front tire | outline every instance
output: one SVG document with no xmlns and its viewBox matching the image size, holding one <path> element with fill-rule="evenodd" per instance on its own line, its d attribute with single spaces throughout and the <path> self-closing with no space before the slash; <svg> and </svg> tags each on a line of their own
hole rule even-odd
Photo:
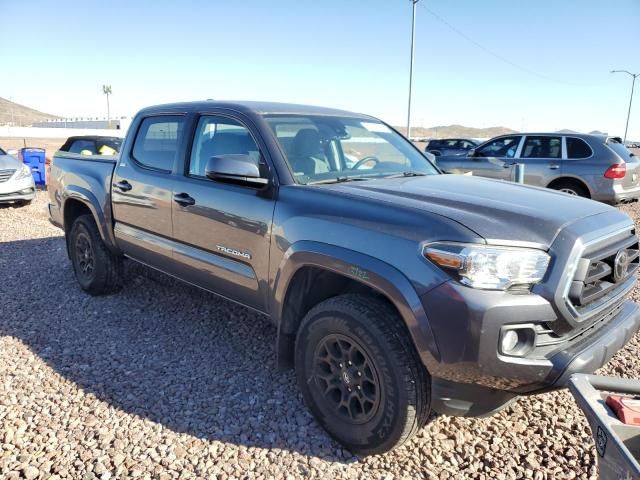
<svg viewBox="0 0 640 480">
<path fill-rule="evenodd" d="M 120 289 L 122 284 L 122 258 L 110 252 L 105 245 L 102 239 L 92 216 L 88 214 L 77 217 L 72 225 L 68 240 L 68 248 L 76 278 L 82 289 L 92 295 L 100 295 L 114 292 Z"/>
<path fill-rule="evenodd" d="M 312 309 L 303 319 L 296 338 L 295 359 L 297 379 L 305 402 L 317 420 L 329 434 L 353 452 L 366 455 L 384 453 L 401 445 L 414 435 L 427 421 L 430 411 L 430 377 L 420 361 L 402 320 L 389 304 L 372 296 L 347 294 L 325 300 Z"/>
</svg>

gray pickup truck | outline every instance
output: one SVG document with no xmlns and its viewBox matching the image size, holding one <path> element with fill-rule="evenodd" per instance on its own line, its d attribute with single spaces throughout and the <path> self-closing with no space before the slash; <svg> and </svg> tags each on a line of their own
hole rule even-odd
<svg viewBox="0 0 640 480">
<path fill-rule="evenodd" d="M 375 118 L 333 109 L 270 103 L 204 101 L 150 107 L 136 114 L 118 157 L 85 156 L 59 152 L 53 160 L 49 185 L 51 222 L 65 230 L 68 253 L 80 286 L 93 296 L 122 289 L 123 258 L 132 259 L 262 313 L 277 327 L 277 358 L 280 367 L 294 366 L 304 400 L 323 428 L 352 451 L 363 454 L 382 453 L 402 444 L 427 422 L 431 411 L 452 415 L 483 416 L 498 410 L 517 397 L 563 387 L 573 372 L 593 372 L 624 346 L 640 327 L 639 306 L 625 298 L 634 285 L 639 259 L 635 227 L 629 217 L 610 206 L 548 190 L 487 179 L 443 174 L 398 132 Z"/>
</svg>

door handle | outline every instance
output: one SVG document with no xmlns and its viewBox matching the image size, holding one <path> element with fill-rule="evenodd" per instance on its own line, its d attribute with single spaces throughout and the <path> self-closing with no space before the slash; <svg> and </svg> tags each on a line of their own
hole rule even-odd
<svg viewBox="0 0 640 480">
<path fill-rule="evenodd" d="M 549 164 L 549 169 L 556 170 L 560 168 L 560 165 L 554 164 L 550 165 Z"/>
<path fill-rule="evenodd" d="M 175 195 L 174 196 L 174 201 L 180 205 L 184 207 L 188 206 L 193 205 L 196 203 L 194 198 L 193 198 L 186 193 L 180 193 Z"/>
<path fill-rule="evenodd" d="M 115 183 L 114 186 L 124 192 L 129 191 L 132 189 L 132 185 L 126 180 L 122 180 L 122 181 Z"/>
</svg>

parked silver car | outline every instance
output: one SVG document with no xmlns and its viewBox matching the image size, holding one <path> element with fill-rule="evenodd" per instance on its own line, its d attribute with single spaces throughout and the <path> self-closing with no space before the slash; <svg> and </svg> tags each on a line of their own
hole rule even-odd
<svg viewBox="0 0 640 480">
<path fill-rule="evenodd" d="M 31 169 L 16 158 L 6 153 L 4 150 L 0 149 L 0 203 L 9 202 L 13 202 L 27 204 L 31 202 L 35 196 L 35 184 Z"/>
<path fill-rule="evenodd" d="M 621 138 L 581 134 L 528 133 L 526 134 L 512 134 L 496 137 L 469 151 L 466 156 L 437 156 L 437 165 L 447 173 L 468 174 L 511 181 L 515 180 L 515 166 L 518 162 L 524 165 L 524 184 L 546 187 L 612 204 L 637 200 L 640 195 L 640 160 L 623 145 Z"/>
</svg>

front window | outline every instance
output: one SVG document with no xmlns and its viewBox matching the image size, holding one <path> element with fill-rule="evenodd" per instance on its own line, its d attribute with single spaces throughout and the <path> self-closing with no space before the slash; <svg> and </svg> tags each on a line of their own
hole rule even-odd
<svg viewBox="0 0 640 480">
<path fill-rule="evenodd" d="M 403 137 L 379 121 L 359 118 L 324 116 L 290 115 L 267 115 L 266 119 L 278 140 L 297 183 L 303 184 L 335 182 L 397 176 L 429 175 L 438 173 L 437 169 L 414 147 Z"/>
<path fill-rule="evenodd" d="M 485 144 L 478 149 L 476 153 L 476 157 L 493 157 L 514 158 L 521 138 L 520 136 L 510 136 L 508 137 L 501 137 Z"/>
</svg>

